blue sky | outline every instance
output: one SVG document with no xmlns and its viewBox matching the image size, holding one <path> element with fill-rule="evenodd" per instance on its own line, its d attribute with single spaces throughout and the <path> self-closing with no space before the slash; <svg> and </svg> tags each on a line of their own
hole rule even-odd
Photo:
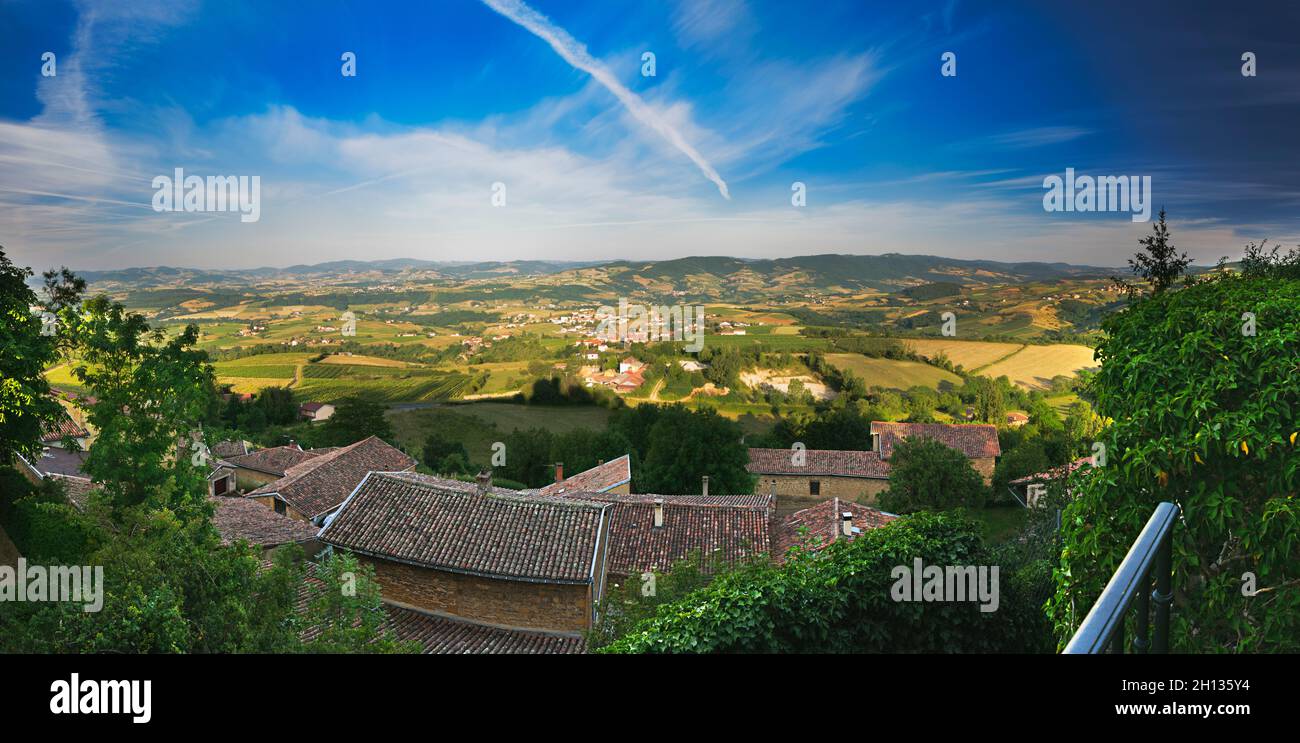
<svg viewBox="0 0 1300 743">
<path fill-rule="evenodd" d="M 844 2 L 448 0 L 425 2 L 217 2 L 115 3 L 0 0 L 0 244 L 21 262 L 88 269 L 148 265 L 244 267 L 346 259 L 656 259 L 695 255 L 767 257 L 815 253 L 927 253 L 960 257 L 1120 265 L 1150 227 L 1115 213 L 1048 213 L 1042 208 L 1043 178 L 1071 167 L 1090 175 L 1151 175 L 1154 205 L 1169 209 L 1176 244 L 1206 264 L 1260 237 L 1300 243 L 1300 139 L 1294 135 L 1300 104 L 1300 5 L 1281 2 L 1239 7 L 1217 2 Z M 178 167 L 197 175 L 259 175 L 261 182 L 260 220 L 249 223 L 230 213 L 155 212 L 151 180 Z M 357 77 L 340 74 L 344 51 L 357 54 Z M 942 53 L 956 53 L 957 76 L 940 75 Z M 791 184 L 806 184 L 807 206 L 791 205 Z M 1256 53 L 1257 76 L 1240 74 L 1245 51 Z M 56 54 L 57 76 L 41 76 L 44 52 Z M 640 74 L 645 51 L 656 54 L 656 76 Z M 505 206 L 492 205 L 492 184 L 505 184 Z"/>
</svg>

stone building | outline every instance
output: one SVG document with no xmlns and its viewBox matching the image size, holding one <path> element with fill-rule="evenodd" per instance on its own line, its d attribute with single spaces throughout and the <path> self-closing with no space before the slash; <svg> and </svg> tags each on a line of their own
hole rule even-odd
<svg viewBox="0 0 1300 743">
<path fill-rule="evenodd" d="M 984 424 L 935 424 L 901 423 L 873 421 L 870 425 L 872 440 L 872 451 L 878 453 L 883 461 L 888 463 L 895 445 L 904 438 L 930 438 L 961 452 L 970 459 L 973 467 L 983 478 L 986 485 L 991 483 L 997 458 L 1001 455 L 996 426 Z"/>
<path fill-rule="evenodd" d="M 889 467 L 878 452 L 868 451 L 772 449 L 750 448 L 747 470 L 758 477 L 755 492 L 770 493 L 777 497 L 776 516 L 782 517 L 833 498 L 864 503 L 875 503 L 879 494 L 888 488 Z"/>
<path fill-rule="evenodd" d="M 370 473 L 321 531 L 320 540 L 333 548 L 349 550 L 373 567 L 385 601 L 402 609 L 512 630 L 553 632 L 577 636 L 593 626 L 596 604 L 604 595 L 611 509 L 607 503 L 544 496 L 491 487 L 490 475 L 481 474 L 477 483 L 464 483 L 412 473 Z"/>
</svg>

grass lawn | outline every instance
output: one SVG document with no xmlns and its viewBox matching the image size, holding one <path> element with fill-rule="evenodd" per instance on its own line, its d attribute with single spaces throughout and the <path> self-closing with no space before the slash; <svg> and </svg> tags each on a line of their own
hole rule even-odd
<svg viewBox="0 0 1300 743">
<path fill-rule="evenodd" d="M 941 382 L 948 382 L 955 386 L 961 386 L 962 378 L 945 370 L 919 362 L 881 358 L 873 358 L 854 353 L 826 353 L 826 360 L 839 369 L 851 371 L 869 386 L 878 386 L 886 388 L 905 390 L 913 386 L 925 386 L 938 389 Z"/>
<path fill-rule="evenodd" d="M 1010 505 L 995 505 L 967 511 L 966 515 L 981 524 L 983 538 L 986 542 L 999 543 L 1014 537 L 1023 529 L 1028 513 L 1026 509 L 1016 504 Z"/>
<path fill-rule="evenodd" d="M 504 439 L 505 435 L 516 429 L 543 428 L 555 433 L 562 433 L 581 428 L 603 430 L 611 411 L 595 406 L 553 407 L 515 404 L 478 402 L 474 403 L 438 405 L 427 408 L 390 411 L 388 416 L 399 444 L 410 451 L 419 452 L 427 436 L 434 431 L 465 446 L 472 464 L 481 466 L 490 463 L 493 443 Z"/>
</svg>

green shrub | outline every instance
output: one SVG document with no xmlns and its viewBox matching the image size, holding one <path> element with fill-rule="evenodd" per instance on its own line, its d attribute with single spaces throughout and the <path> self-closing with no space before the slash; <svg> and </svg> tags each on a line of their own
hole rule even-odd
<svg viewBox="0 0 1300 743">
<path fill-rule="evenodd" d="M 983 548 L 975 523 L 950 515 L 921 513 L 882 528 L 869 530 L 852 541 L 839 540 L 820 552 L 795 552 L 783 565 L 757 567 L 722 576 L 684 599 L 658 608 L 656 614 L 601 652 L 626 653 L 793 653 L 1019 652 L 1051 650 L 1051 631 L 1041 610 L 1041 597 L 1025 589 L 1034 583 L 1032 571 L 1017 563 L 1000 566 L 998 610 L 983 613 L 978 602 L 894 601 L 892 590 L 896 566 L 911 566 L 918 556 L 927 565 L 947 566 L 988 565 L 998 555 Z"/>
</svg>

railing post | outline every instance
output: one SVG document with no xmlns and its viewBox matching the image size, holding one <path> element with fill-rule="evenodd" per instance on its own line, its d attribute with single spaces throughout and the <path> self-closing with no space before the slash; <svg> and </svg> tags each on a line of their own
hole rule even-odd
<svg viewBox="0 0 1300 743">
<path fill-rule="evenodd" d="M 1168 653 L 1170 626 L 1170 607 L 1172 599 L 1172 529 L 1166 534 L 1159 547 L 1155 566 L 1156 578 L 1155 592 L 1151 595 L 1155 602 L 1155 625 L 1152 652 L 1161 654 Z"/>
<path fill-rule="evenodd" d="M 1136 604 L 1136 618 L 1135 635 L 1133 641 L 1133 653 L 1138 654 L 1146 654 L 1151 646 L 1149 628 L 1150 621 L 1149 614 L 1150 594 L 1148 592 L 1151 586 L 1151 580 L 1149 574 L 1142 582 L 1135 596 Z"/>
</svg>

